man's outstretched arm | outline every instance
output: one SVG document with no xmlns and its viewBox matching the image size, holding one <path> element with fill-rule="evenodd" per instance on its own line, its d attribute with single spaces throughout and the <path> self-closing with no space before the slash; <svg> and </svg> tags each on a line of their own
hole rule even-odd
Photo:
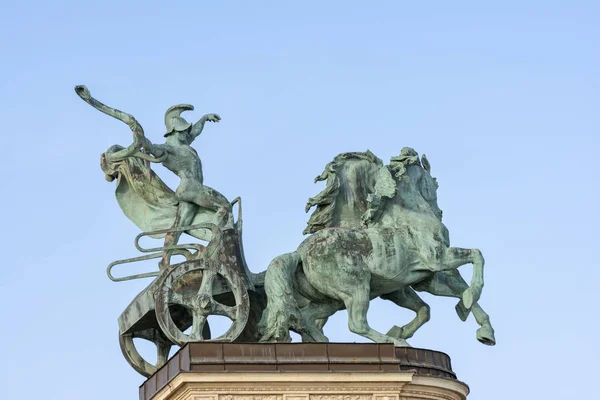
<svg viewBox="0 0 600 400">
<path fill-rule="evenodd" d="M 215 122 L 219 122 L 221 119 L 219 115 L 214 113 L 212 114 L 207 114 L 202 117 L 199 121 L 194 124 L 193 125 L 191 130 L 192 140 L 194 139 L 202 133 L 204 126 L 204 125 L 206 121 Z"/>
</svg>

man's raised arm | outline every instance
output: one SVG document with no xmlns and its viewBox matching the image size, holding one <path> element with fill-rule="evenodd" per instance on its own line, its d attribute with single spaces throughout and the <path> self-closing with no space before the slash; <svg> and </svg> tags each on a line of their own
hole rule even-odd
<svg viewBox="0 0 600 400">
<path fill-rule="evenodd" d="M 154 147 L 145 137 L 143 128 L 133 116 L 129 114 L 108 106 L 92 97 L 89 91 L 85 85 L 79 85 L 75 87 L 75 91 L 78 96 L 87 103 L 101 112 L 121 121 L 129 126 L 133 134 L 134 146 L 138 151 L 141 146 L 151 153 L 150 149 Z"/>
<path fill-rule="evenodd" d="M 204 125 L 206 121 L 215 122 L 219 122 L 221 119 L 219 115 L 217 114 L 211 113 L 213 114 L 207 114 L 202 117 L 199 121 L 194 124 L 193 125 L 191 129 L 192 140 L 194 139 L 201 134 L 204 127 Z"/>
</svg>

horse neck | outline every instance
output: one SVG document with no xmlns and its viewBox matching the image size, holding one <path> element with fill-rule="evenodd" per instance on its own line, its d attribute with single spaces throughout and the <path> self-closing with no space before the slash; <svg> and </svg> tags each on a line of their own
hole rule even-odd
<svg viewBox="0 0 600 400">
<path fill-rule="evenodd" d="M 338 177 L 340 184 L 338 193 L 336 197 L 336 206 L 333 219 L 333 226 L 346 227 L 357 227 L 362 226 L 362 216 L 367 210 L 367 198 L 369 194 L 374 192 L 375 181 L 377 170 L 379 166 L 362 161 L 351 165 L 339 172 Z"/>
</svg>

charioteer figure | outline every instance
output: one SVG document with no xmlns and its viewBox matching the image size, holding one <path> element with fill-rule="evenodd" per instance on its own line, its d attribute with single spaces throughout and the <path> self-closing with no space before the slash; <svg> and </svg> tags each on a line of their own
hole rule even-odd
<svg viewBox="0 0 600 400">
<path fill-rule="evenodd" d="M 193 110 L 194 106 L 187 104 L 181 104 L 170 107 L 165 114 L 165 123 L 167 131 L 164 135 L 167 143 L 161 144 L 153 144 L 143 136 L 136 136 L 137 144 L 148 153 L 159 159 L 163 160 L 162 165 L 180 178 L 180 183 L 175 192 L 175 196 L 179 203 L 179 217 L 174 227 L 178 227 L 190 225 L 196 213 L 198 206 L 217 212 L 222 210 L 226 211 L 227 215 L 231 215 L 231 205 L 225 197 L 215 190 L 203 184 L 202 164 L 197 152 L 191 145 L 202 132 L 206 121 L 218 122 L 222 119 L 216 114 L 206 114 L 197 122 L 193 125 L 180 116 L 183 111 Z M 167 247 L 176 244 L 182 232 L 174 232 L 166 235 L 164 246 Z M 161 264 L 161 268 L 169 264 L 170 253 L 166 252 Z M 232 224 L 231 217 L 226 224 Z"/>
<path fill-rule="evenodd" d="M 125 214 L 144 231 L 151 231 L 169 229 L 175 231 L 164 234 L 165 239 L 164 247 L 169 248 L 176 245 L 183 232 L 180 228 L 205 222 L 210 222 L 227 227 L 233 227 L 232 207 L 227 198 L 214 189 L 204 185 L 201 159 L 191 144 L 202 132 L 206 122 L 220 122 L 220 116 L 213 113 L 204 115 L 198 122 L 191 124 L 181 117 L 182 111 L 192 111 L 194 107 L 188 104 L 181 104 L 170 107 L 165 113 L 166 137 L 165 144 L 154 144 L 145 137 L 143 129 L 136 119 L 131 115 L 110 107 L 93 98 L 86 87 L 82 85 L 75 88 L 76 93 L 86 102 L 100 111 L 127 124 L 134 134 L 133 144 L 126 148 L 114 146 L 102 155 L 101 165 L 109 180 L 120 177 L 116 193 L 119 203 Z M 160 163 L 180 178 L 180 183 L 174 193 L 150 168 L 149 162 Z M 199 229 L 185 232 L 201 240 L 208 240 L 207 230 Z M 172 251 L 166 250 L 159 265 L 161 269 L 169 265 Z M 142 173 L 135 172 L 142 169 Z"/>
</svg>

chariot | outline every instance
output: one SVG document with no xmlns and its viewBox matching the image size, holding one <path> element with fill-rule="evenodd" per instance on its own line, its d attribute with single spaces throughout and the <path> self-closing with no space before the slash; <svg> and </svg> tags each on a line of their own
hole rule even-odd
<svg viewBox="0 0 600 400">
<path fill-rule="evenodd" d="M 108 277 L 114 282 L 153 277 L 152 282 L 134 298 L 118 318 L 120 347 L 126 360 L 137 372 L 148 377 L 165 364 L 173 345 L 182 346 L 189 342 L 208 341 L 258 341 L 256 325 L 265 306 L 262 274 L 254 274 L 249 271 L 243 252 L 242 237 L 241 199 L 232 201 L 232 206 L 238 203 L 238 217 L 231 229 L 212 223 L 204 223 L 180 228 L 143 232 L 135 238 L 135 247 L 148 255 L 112 262 L 107 269 Z M 207 246 L 199 244 L 182 244 L 169 247 L 145 249 L 138 244 L 142 237 L 201 228 L 210 229 L 211 238 Z M 185 261 L 167 266 L 159 271 L 121 277 L 114 277 L 111 270 L 117 265 L 162 257 L 166 250 L 185 257 Z M 230 318 L 232 323 L 228 330 L 218 337 L 212 338 L 207 320 L 210 315 L 218 315 Z M 155 364 L 144 359 L 134 344 L 135 337 L 148 340 L 156 345 L 157 355 Z"/>
</svg>

